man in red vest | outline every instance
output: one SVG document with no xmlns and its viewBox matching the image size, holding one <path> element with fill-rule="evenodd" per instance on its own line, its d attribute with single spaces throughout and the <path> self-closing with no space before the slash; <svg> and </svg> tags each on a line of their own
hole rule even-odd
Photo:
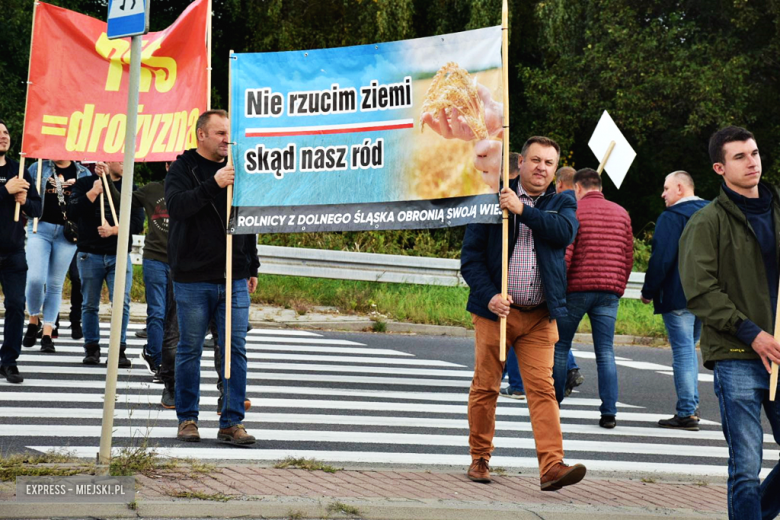
<svg viewBox="0 0 780 520">
<path fill-rule="evenodd" d="M 584 168 L 574 175 L 574 191 L 578 202 L 577 217 L 580 224 L 576 238 L 567 251 L 567 315 L 558 319 L 559 340 L 555 346 L 554 383 L 558 403 L 564 400 L 567 377 L 567 361 L 574 335 L 583 316 L 588 313 L 591 323 L 594 347 L 597 363 L 599 394 L 601 401 L 599 426 L 613 429 L 616 425 L 616 405 L 618 393 L 617 373 L 613 345 L 613 340 L 619 300 L 623 294 L 633 266 L 633 237 L 630 217 L 624 208 L 604 198 L 600 174 L 590 168 Z"/>
</svg>

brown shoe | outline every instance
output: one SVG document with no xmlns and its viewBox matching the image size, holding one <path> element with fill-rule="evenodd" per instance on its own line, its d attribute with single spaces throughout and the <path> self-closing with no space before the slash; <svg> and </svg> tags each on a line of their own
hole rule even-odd
<svg viewBox="0 0 780 520">
<path fill-rule="evenodd" d="M 256 438 L 248 434 L 242 424 L 238 424 L 228 428 L 220 428 L 218 432 L 218 440 L 237 445 L 246 445 L 256 443 Z"/>
<path fill-rule="evenodd" d="M 488 460 L 484 458 L 480 458 L 476 459 L 473 459 L 472 463 L 467 473 L 468 478 L 476 482 L 487 483 L 491 482 Z"/>
<path fill-rule="evenodd" d="M 567 465 L 562 462 L 560 462 L 554 466 L 541 478 L 540 482 L 542 491 L 556 491 L 565 486 L 576 484 L 582 480 L 586 473 L 586 467 L 581 464 L 576 464 L 572 466 Z"/>
<path fill-rule="evenodd" d="M 179 424 L 177 438 L 180 440 L 188 442 L 200 442 L 200 437 L 197 424 L 194 420 L 187 420 Z"/>
</svg>

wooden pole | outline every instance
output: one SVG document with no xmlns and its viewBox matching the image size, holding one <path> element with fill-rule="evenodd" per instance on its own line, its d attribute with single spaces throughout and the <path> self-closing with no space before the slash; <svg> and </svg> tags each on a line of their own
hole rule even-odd
<svg viewBox="0 0 780 520">
<path fill-rule="evenodd" d="M 20 153 L 20 159 L 19 164 L 18 177 L 20 180 L 24 180 L 24 167 L 25 161 L 23 155 L 26 154 Z M 14 222 L 18 222 L 20 217 L 21 206 L 19 202 L 16 202 L 15 207 Z"/>
<path fill-rule="evenodd" d="M 211 56 L 212 48 L 212 0 L 208 0 L 207 13 L 207 33 L 206 37 L 207 41 L 207 110 L 211 110 L 211 94 L 212 72 L 212 60 Z"/>
<path fill-rule="evenodd" d="M 506 189 L 509 185 L 509 116 L 508 45 L 508 0 L 503 0 L 502 13 L 502 64 L 503 86 L 503 186 Z M 502 213 L 502 286 L 501 290 L 502 298 L 507 299 L 508 295 L 508 281 L 509 211 L 505 208 Z M 500 361 L 504 362 L 506 358 L 506 317 L 500 317 Z"/>
<path fill-rule="evenodd" d="M 42 159 L 39 158 L 37 162 L 37 173 L 36 188 L 39 195 L 44 196 L 40 193 L 41 191 L 41 179 Z M 39 218 L 35 216 L 33 223 L 33 233 L 37 235 L 37 230 Z"/>
<path fill-rule="evenodd" d="M 104 191 L 106 194 L 108 199 L 112 217 L 113 217 L 114 225 L 118 225 L 119 221 L 115 208 L 115 207 L 108 182 L 106 178 L 105 170 L 103 168 L 102 173 L 101 178 L 103 182 Z M 101 204 L 101 211 L 104 212 Z"/>
<path fill-rule="evenodd" d="M 101 226 L 106 225 L 105 210 L 105 206 L 104 195 L 102 192 L 99 196 L 99 200 L 101 219 Z M 117 222 L 116 220 L 115 223 Z"/>
<path fill-rule="evenodd" d="M 227 186 L 226 242 L 226 261 L 225 316 L 226 318 L 224 340 L 225 340 L 224 371 L 224 379 L 229 380 L 231 376 L 231 372 L 232 320 L 232 250 L 233 238 L 230 232 L 230 219 L 233 196 L 233 184 Z M 229 61 L 229 79 L 228 102 L 228 112 L 232 101 L 232 63 L 234 51 L 231 49 Z M 232 165 L 232 147 L 229 143 L 228 147 L 227 166 Z"/>
<path fill-rule="evenodd" d="M 601 175 L 615 146 L 615 141 L 611 141 L 605 154 L 597 170 L 597 174 Z"/>
<path fill-rule="evenodd" d="M 775 401 L 778 382 L 778 364 L 772 361 L 771 365 L 770 388 L 769 386 L 770 395 L 770 401 Z M 778 299 L 776 310 L 774 337 L 776 340 L 780 339 L 780 299 Z"/>
<path fill-rule="evenodd" d="M 23 121 L 26 121 L 26 116 L 29 99 L 30 71 L 32 60 L 32 55 L 36 16 L 38 3 L 37 0 L 34 4 L 32 20 L 30 44 L 30 49 L 28 65 L 27 88 Z M 24 148 L 24 129 L 23 127 L 20 151 L 19 169 L 18 174 L 19 179 L 24 179 L 24 174 L 25 156 L 27 155 Z M 15 205 L 14 222 L 18 222 L 20 217 L 21 205 L 17 202 Z"/>
</svg>

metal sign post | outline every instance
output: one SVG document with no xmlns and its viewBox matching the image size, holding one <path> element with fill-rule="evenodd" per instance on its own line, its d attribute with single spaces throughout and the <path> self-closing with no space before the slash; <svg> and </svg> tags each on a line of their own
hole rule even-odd
<svg viewBox="0 0 780 520">
<path fill-rule="evenodd" d="M 142 35 L 148 32 L 148 12 L 149 0 L 109 0 L 108 37 L 113 38 L 132 36 L 131 47 L 126 132 L 124 150 L 122 187 L 121 192 L 118 241 L 113 292 L 109 350 L 100 447 L 98 463 L 102 465 L 109 465 L 111 458 L 112 436 L 119 354 L 124 308 L 124 300 L 130 233 L 129 233 L 137 127 L 142 44 Z M 139 5 L 141 10 L 142 19 L 138 15 Z"/>
</svg>

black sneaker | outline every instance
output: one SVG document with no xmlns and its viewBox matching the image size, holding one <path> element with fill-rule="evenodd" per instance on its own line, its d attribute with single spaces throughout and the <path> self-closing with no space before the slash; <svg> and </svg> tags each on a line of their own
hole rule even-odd
<svg viewBox="0 0 780 520">
<path fill-rule="evenodd" d="M 131 368 L 132 362 L 127 357 L 125 352 L 126 348 L 126 345 L 120 345 L 120 350 L 118 364 L 118 368 Z"/>
<path fill-rule="evenodd" d="M 142 339 L 147 339 L 148 335 L 147 329 L 145 326 L 144 328 L 135 332 L 135 336 Z"/>
<path fill-rule="evenodd" d="M 80 323 L 77 323 L 71 322 L 71 338 L 75 340 L 82 339 L 83 337 L 83 331 Z"/>
<path fill-rule="evenodd" d="M 659 427 L 665 428 L 692 431 L 699 431 L 699 420 L 698 416 L 680 417 L 675 414 L 672 418 L 659 420 L 658 423 Z"/>
<path fill-rule="evenodd" d="M 159 370 L 159 366 L 155 364 L 153 358 L 148 354 L 147 349 L 145 344 L 139 356 L 142 361 L 147 368 L 150 374 L 155 375 L 158 370 Z"/>
<path fill-rule="evenodd" d="M 22 342 L 23 346 L 29 348 L 34 346 L 37 340 L 39 330 L 42 334 L 42 327 L 40 322 L 36 324 L 29 323 Z"/>
<path fill-rule="evenodd" d="M 41 352 L 48 353 L 55 353 L 55 347 L 52 340 L 52 336 L 44 335 L 41 340 Z"/>
<path fill-rule="evenodd" d="M 58 332 L 59 326 L 55 324 L 55 325 L 52 329 L 51 334 L 51 338 L 53 339 L 57 339 L 59 336 Z"/>
<path fill-rule="evenodd" d="M 155 371 L 152 381 L 153 383 L 158 384 L 163 384 L 164 382 L 160 373 L 160 367 L 158 367 L 157 371 Z"/>
<path fill-rule="evenodd" d="M 579 369 L 573 369 L 568 371 L 564 394 L 565 398 L 566 397 L 570 396 L 574 388 L 580 386 L 584 381 L 584 376 L 580 373 Z"/>
<path fill-rule="evenodd" d="M 166 385 L 163 391 L 161 399 L 161 407 L 168 409 L 175 409 L 175 392 L 173 386 Z"/>
<path fill-rule="evenodd" d="M 86 354 L 83 360 L 83 364 L 88 365 L 98 365 L 100 362 L 100 346 L 96 344 L 89 344 L 85 346 L 85 350 Z"/>
<path fill-rule="evenodd" d="M 616 427 L 616 417 L 613 415 L 602 415 L 599 422 L 599 426 L 606 429 L 611 429 Z"/>
<path fill-rule="evenodd" d="M 18 384 L 22 383 L 24 379 L 20 374 L 18 369 L 16 365 L 12 366 L 0 366 L 0 375 L 6 378 L 9 383 Z"/>
<path fill-rule="evenodd" d="M 507 397 L 519 400 L 523 400 L 527 398 L 524 392 L 516 389 L 510 386 L 500 389 L 499 394 L 501 396 Z"/>
</svg>

